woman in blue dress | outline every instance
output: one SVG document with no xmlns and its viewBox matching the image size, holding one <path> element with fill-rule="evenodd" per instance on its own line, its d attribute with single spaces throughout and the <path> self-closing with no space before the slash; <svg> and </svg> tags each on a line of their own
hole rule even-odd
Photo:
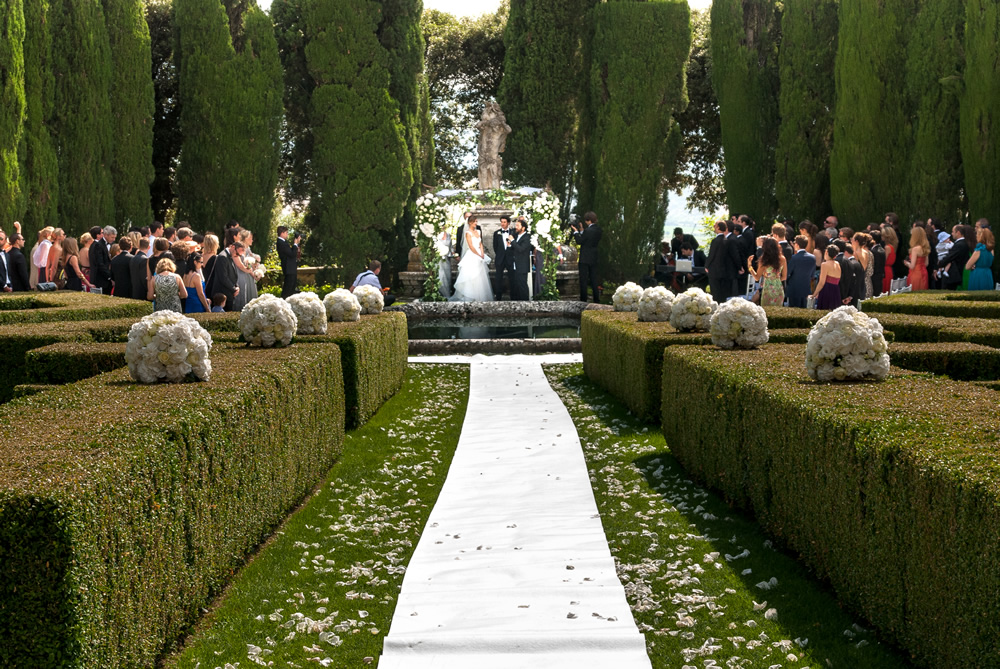
<svg viewBox="0 0 1000 669">
<path fill-rule="evenodd" d="M 979 228 L 976 235 L 977 243 L 974 251 L 966 265 L 966 269 L 971 270 L 968 286 L 968 290 L 992 290 L 995 286 L 993 279 L 992 267 L 994 260 L 993 250 L 995 246 L 995 242 L 992 232 L 987 228 Z"/>
<path fill-rule="evenodd" d="M 212 311 L 204 292 L 204 281 L 201 274 L 202 264 L 202 257 L 200 253 L 195 253 L 187 257 L 187 272 L 184 277 L 184 283 L 187 294 L 185 301 L 185 313 L 198 313 Z"/>
</svg>

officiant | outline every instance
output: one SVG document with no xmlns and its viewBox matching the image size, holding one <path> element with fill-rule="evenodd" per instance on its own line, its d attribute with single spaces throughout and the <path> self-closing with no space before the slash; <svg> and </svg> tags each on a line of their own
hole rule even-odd
<svg viewBox="0 0 1000 669">
<path fill-rule="evenodd" d="M 505 275 L 508 282 L 513 282 L 513 254 L 508 252 L 513 239 L 509 216 L 505 215 L 500 217 L 500 228 L 493 233 L 493 241 L 495 276 L 495 285 L 494 294 L 496 302 L 502 300 L 505 287 Z"/>
</svg>

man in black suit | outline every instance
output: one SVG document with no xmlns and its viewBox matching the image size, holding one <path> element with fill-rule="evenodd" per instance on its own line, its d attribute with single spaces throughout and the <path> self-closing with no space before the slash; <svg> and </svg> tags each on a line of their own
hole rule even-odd
<svg viewBox="0 0 1000 669">
<path fill-rule="evenodd" d="M 20 233 L 15 233 L 10 236 L 11 247 L 7 253 L 7 264 L 8 278 L 12 292 L 23 292 L 31 290 L 27 261 L 23 255 L 24 239 Z"/>
<path fill-rule="evenodd" d="M 853 256 L 853 248 L 849 245 L 838 239 L 835 243 L 841 253 L 835 259 L 841 265 L 842 274 L 839 286 L 842 303 L 851 306 L 858 307 L 864 293 L 864 270 L 861 265 Z"/>
<path fill-rule="evenodd" d="M 509 216 L 504 215 L 500 219 L 500 229 L 496 230 L 493 235 L 494 264 L 495 272 L 494 296 L 496 301 L 502 300 L 504 289 L 505 273 L 508 281 L 513 281 L 512 269 L 513 255 L 507 252 L 513 239 Z M 513 299 L 513 286 L 510 294 Z"/>
<path fill-rule="evenodd" d="M 883 286 L 885 275 L 885 268 L 887 256 L 885 249 L 882 244 L 881 230 L 872 230 L 869 234 L 873 240 L 869 250 L 872 254 L 874 263 L 872 280 L 873 296 L 879 296 L 883 291 Z"/>
<path fill-rule="evenodd" d="M 149 253 L 149 246 L 150 242 L 148 237 L 140 237 L 138 252 L 131 257 L 129 262 L 130 278 L 132 291 L 131 295 L 132 299 L 145 300 L 147 297 L 147 264 Z"/>
<path fill-rule="evenodd" d="M 952 230 L 952 237 L 954 243 L 949 252 L 938 260 L 938 275 L 941 281 L 942 289 L 955 290 L 961 285 L 965 266 L 971 255 L 970 249 L 965 236 L 964 225 L 955 225 Z"/>
<path fill-rule="evenodd" d="M 785 257 L 787 263 L 792 257 L 794 252 L 786 237 L 787 230 L 784 224 L 780 223 L 775 223 L 772 227 L 771 235 L 778 243 L 781 251 Z"/>
<path fill-rule="evenodd" d="M 457 228 L 455 239 L 455 249 L 456 255 L 460 258 L 462 257 L 462 253 L 465 230 L 465 223 L 471 215 L 471 211 L 465 211 L 463 214 L 463 223 Z"/>
<path fill-rule="evenodd" d="M 232 311 L 235 298 L 239 293 L 237 270 L 233 260 L 233 256 L 242 256 L 244 245 L 240 242 L 233 242 L 227 249 L 220 253 L 216 262 L 214 270 L 214 280 L 213 293 L 221 293 L 227 297 L 225 311 Z"/>
<path fill-rule="evenodd" d="M 789 307 L 806 308 L 808 297 L 811 293 L 811 281 L 815 268 L 815 257 L 806 251 L 809 241 L 807 237 L 800 235 L 795 238 L 795 244 L 796 252 L 787 263 L 788 270 L 786 286 L 786 295 Z"/>
<path fill-rule="evenodd" d="M 530 236 L 523 220 L 519 218 L 515 223 L 515 232 L 514 239 L 511 243 L 507 253 L 511 256 L 512 272 L 511 296 L 513 300 L 522 300 L 527 301 L 529 297 L 528 288 L 528 278 L 531 268 L 531 245 Z"/>
<path fill-rule="evenodd" d="M 591 211 L 584 214 L 584 224 L 575 224 L 574 237 L 580 247 L 578 266 L 581 296 L 580 300 L 587 303 L 588 285 L 593 293 L 594 303 L 600 303 L 600 298 L 598 274 L 598 246 L 602 236 L 602 232 L 597 222 L 597 215 Z"/>
<path fill-rule="evenodd" d="M 287 298 L 297 292 L 297 268 L 299 244 L 301 237 L 297 232 L 290 245 L 288 241 L 289 229 L 285 226 L 278 226 L 277 230 L 278 238 L 276 244 L 279 257 L 281 264 L 283 277 L 282 298 Z"/>
<path fill-rule="evenodd" d="M 706 283 L 705 267 L 706 263 L 706 258 L 704 252 L 699 249 L 695 249 L 689 244 L 685 243 L 681 247 L 680 253 L 677 257 L 678 260 L 688 260 L 692 262 L 692 272 L 674 272 L 674 278 L 678 287 L 683 290 L 692 287 L 704 288 Z"/>
<path fill-rule="evenodd" d="M 7 254 L 3 249 L 6 247 L 7 241 L 6 233 L 0 230 L 0 291 L 5 292 L 12 292 L 12 286 L 9 278 L 8 263 L 8 258 Z"/>
<path fill-rule="evenodd" d="M 718 221 L 715 226 L 716 236 L 710 244 L 706 265 L 709 279 L 710 290 L 715 300 L 720 303 L 724 302 L 735 294 L 737 280 L 741 264 L 738 258 L 739 252 L 736 236 L 728 237 L 728 223 L 724 221 Z"/>
<path fill-rule="evenodd" d="M 127 237 L 123 237 L 119 242 L 120 253 L 115 258 L 111 260 L 111 273 L 114 286 L 113 294 L 118 297 L 127 298 L 132 298 L 131 261 L 134 257 L 131 252 L 132 248 L 131 240 Z"/>
<path fill-rule="evenodd" d="M 675 258 L 681 254 L 683 244 L 687 243 L 695 250 L 699 249 L 700 244 L 693 235 L 684 233 L 682 228 L 676 227 L 673 232 L 673 236 L 670 242 L 670 250 L 673 254 Z"/>
<path fill-rule="evenodd" d="M 102 229 L 96 229 L 97 235 L 94 227 L 90 230 L 95 239 L 89 250 L 89 256 L 91 268 L 90 280 L 93 285 L 101 289 L 102 294 L 110 294 L 112 286 L 110 247 L 115 240 L 117 232 L 113 226 L 107 226 Z"/>
</svg>

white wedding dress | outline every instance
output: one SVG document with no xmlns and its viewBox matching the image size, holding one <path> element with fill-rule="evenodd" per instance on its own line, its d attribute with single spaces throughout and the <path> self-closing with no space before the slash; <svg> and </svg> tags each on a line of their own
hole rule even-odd
<svg viewBox="0 0 1000 669">
<path fill-rule="evenodd" d="M 467 235 L 463 247 L 462 256 L 458 265 L 458 277 L 454 285 L 454 293 L 450 301 L 460 302 L 493 301 L 493 290 L 489 277 L 488 267 L 489 257 L 479 257 L 483 252 L 483 245 L 481 234 L 471 238 Z"/>
</svg>

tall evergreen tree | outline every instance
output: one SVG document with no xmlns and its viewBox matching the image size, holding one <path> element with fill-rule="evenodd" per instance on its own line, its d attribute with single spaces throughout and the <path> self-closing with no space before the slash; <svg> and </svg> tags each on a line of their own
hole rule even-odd
<svg viewBox="0 0 1000 669">
<path fill-rule="evenodd" d="M 671 0 L 640 3 L 622 2 L 599 4 L 593 10 L 593 33 L 585 60 L 590 64 L 584 144 L 587 148 L 579 186 L 581 208 L 596 211 L 606 240 L 602 243 L 603 267 L 616 279 L 634 279 L 641 275 L 662 236 L 668 198 L 666 178 L 672 173 L 682 134 L 672 115 L 686 106 L 685 70 L 691 43 L 690 15 L 686 0 Z M 614 264 L 608 262 L 613 252 Z"/>
<path fill-rule="evenodd" d="M 152 161 L 154 94 L 152 75 L 150 34 L 141 0 L 103 0 L 114 69 L 111 85 L 111 106 L 114 122 L 114 162 L 112 168 L 117 227 L 127 230 L 130 225 L 145 226 L 151 221 L 150 184 L 154 177 Z"/>
<path fill-rule="evenodd" d="M 274 0 L 271 5 L 270 13 L 275 26 L 275 32 L 284 74 L 284 105 L 285 113 L 282 128 L 282 152 L 280 174 L 280 181 L 285 201 L 292 205 L 307 202 L 313 189 L 311 166 L 313 139 L 311 123 L 311 99 L 315 84 L 308 70 L 305 53 L 305 5 L 311 0 Z"/>
<path fill-rule="evenodd" d="M 253 1 L 224 5 L 217 0 L 175 0 L 175 26 L 179 43 L 182 146 L 177 174 L 178 217 L 205 228 L 221 231 L 225 223 L 233 218 L 254 233 L 256 250 L 268 250 L 271 242 L 271 220 L 280 154 L 279 136 L 282 111 L 282 74 L 273 27 L 270 20 Z"/>
<path fill-rule="evenodd" d="M 51 12 L 48 0 L 26 0 L 24 4 L 25 28 L 24 51 L 26 115 L 23 134 L 19 152 L 22 202 L 20 209 L 22 231 L 29 243 L 33 244 L 38 231 L 45 226 L 58 226 L 58 164 L 54 142 L 49 129 L 54 111 L 55 85 L 52 69 L 52 51 Z"/>
<path fill-rule="evenodd" d="M 147 23 L 150 35 L 152 78 L 154 90 L 154 106 L 152 160 L 154 175 L 150 188 L 153 219 L 163 222 L 168 211 L 176 206 L 176 194 L 174 188 L 174 176 L 181 147 L 179 79 L 174 51 L 176 44 L 176 37 L 173 26 L 173 3 L 169 0 L 151 0 L 145 4 Z"/>
<path fill-rule="evenodd" d="M 22 0 L 0 0 L 0 227 L 10 231 L 10 223 L 20 215 L 21 190 L 18 153 L 24 128 L 25 108 L 24 57 L 23 51 L 25 28 Z"/>
<path fill-rule="evenodd" d="M 907 26 L 916 10 L 916 0 L 885 0 L 881 2 L 866 0 L 841 0 L 839 15 L 839 44 L 836 62 L 837 105 L 835 114 L 834 139 L 830 165 L 832 205 L 842 224 L 859 229 L 872 222 L 881 221 L 887 211 L 896 211 L 902 216 L 908 215 L 907 161 L 911 139 L 906 82 Z"/>
<path fill-rule="evenodd" d="M 821 222 L 830 212 L 829 157 L 832 146 L 835 93 L 834 63 L 837 46 L 837 0 L 785 0 L 782 18 L 782 32 L 779 56 L 780 92 L 779 103 L 780 126 L 776 151 L 775 190 L 780 211 L 785 216 L 797 221 L 806 218 Z"/>
<path fill-rule="evenodd" d="M 116 219 L 112 176 L 113 152 L 113 120 L 110 101 L 112 66 L 110 46 L 102 7 L 98 0 L 63 0 L 52 5 L 53 69 L 55 80 L 55 106 L 53 116 L 52 131 L 57 143 L 59 182 L 58 218 L 60 226 L 70 234 L 77 234 L 93 225 L 110 225 Z"/>
<path fill-rule="evenodd" d="M 332 279 L 341 284 L 356 273 L 367 259 L 380 258 L 384 252 L 384 235 L 393 228 L 410 194 L 413 177 L 409 155 L 397 105 L 389 94 L 390 78 L 388 54 L 378 40 L 379 5 L 371 0 L 311 0 L 305 7 L 306 60 L 315 85 L 311 101 L 311 123 L 314 135 L 312 162 L 315 189 L 305 221 L 312 231 L 307 247 L 334 266 Z"/>
<path fill-rule="evenodd" d="M 964 92 L 961 99 L 961 144 L 966 188 L 972 220 L 985 217 L 995 225 L 1000 221 L 1000 120 L 1000 47 L 997 37 L 1000 32 L 1000 2 L 996 0 L 967 0 L 965 36 L 965 57 Z"/>
<path fill-rule="evenodd" d="M 512 129 L 504 156 L 506 177 L 513 183 L 537 187 L 550 186 L 563 202 L 568 202 L 574 150 L 573 139 L 577 124 L 575 100 L 583 82 L 580 46 L 585 14 L 595 4 L 595 0 L 512 0 L 504 37 L 505 48 L 504 74 L 499 93 L 499 102 Z"/>
<path fill-rule="evenodd" d="M 759 221 L 769 220 L 775 212 L 774 176 L 775 172 L 775 147 L 777 143 L 779 83 L 777 56 L 780 39 L 780 16 L 776 0 L 714 0 L 711 11 L 712 35 L 713 81 L 719 103 L 725 166 L 725 183 L 730 211 L 748 214 Z"/>
</svg>

